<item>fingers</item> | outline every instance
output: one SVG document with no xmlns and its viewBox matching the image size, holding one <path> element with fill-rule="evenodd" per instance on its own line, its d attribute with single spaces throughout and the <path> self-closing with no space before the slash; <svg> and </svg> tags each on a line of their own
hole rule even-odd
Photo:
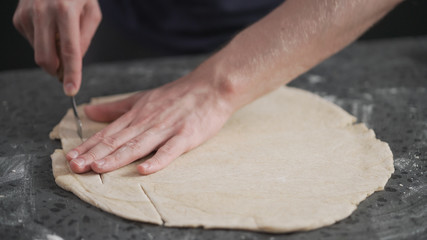
<svg viewBox="0 0 427 240">
<path fill-rule="evenodd" d="M 119 101 L 103 104 L 95 105 L 85 108 L 85 112 L 92 120 L 99 121 L 105 121 L 116 120 L 101 131 L 97 133 L 91 137 L 82 144 L 67 153 L 66 158 L 70 161 L 89 151 L 92 148 L 103 141 L 107 141 L 106 144 L 111 141 L 110 137 L 115 134 L 125 129 L 124 131 L 132 131 L 138 134 L 146 130 L 150 125 L 146 124 L 143 122 L 127 129 L 126 129 L 131 123 L 134 119 L 134 113 L 128 110 L 132 108 L 132 106 L 137 98 L 140 94 L 135 94 L 127 98 Z M 131 136 L 128 140 L 134 137 L 135 136 Z M 127 111 L 124 115 L 123 113 Z M 128 134 L 123 134 L 126 136 Z"/>
<path fill-rule="evenodd" d="M 52 75 L 56 75 L 57 69 L 59 65 L 59 58 L 58 60 L 55 44 L 55 31 L 54 33 L 55 26 L 52 18 L 43 14 L 37 14 L 34 18 L 34 52 L 35 62 L 47 72 Z"/>
<path fill-rule="evenodd" d="M 59 60 L 63 64 L 64 76 L 64 91 L 66 95 L 73 96 L 78 92 L 81 84 L 81 79 L 82 57 L 86 51 L 101 19 L 101 13 L 97 0 L 77 1 L 42 1 L 20 0 L 13 18 L 13 22 L 18 31 L 28 40 L 33 47 L 35 52 L 35 59 L 36 63 L 49 73 L 55 76 L 59 65 Z M 55 34 L 59 31 L 60 43 L 60 53 L 56 52 Z"/>
<path fill-rule="evenodd" d="M 81 51 L 82 57 L 86 52 L 94 35 L 99 24 L 101 22 L 102 16 L 99 6 L 98 1 L 89 1 L 87 5 L 85 5 L 80 21 L 81 43 Z"/>
<path fill-rule="evenodd" d="M 152 128 L 147 131 L 131 140 L 122 146 L 118 149 L 112 154 L 93 162 L 91 165 L 92 170 L 99 173 L 102 173 L 111 171 L 126 165 L 147 155 L 157 148 L 157 146 L 169 138 L 171 133 L 170 129 L 160 129 Z"/>
<path fill-rule="evenodd" d="M 75 159 L 71 160 L 70 165 L 71 169 L 75 172 L 79 173 L 88 171 L 91 169 L 91 165 L 94 161 L 102 159 L 115 151 L 124 144 L 132 139 L 138 135 L 140 131 L 134 127 L 130 127 L 123 130 L 118 133 L 105 137 L 99 142 L 91 148 L 86 152 Z"/>
<path fill-rule="evenodd" d="M 82 144 L 67 153 L 66 158 L 69 160 L 75 159 L 81 155 L 84 154 L 96 145 L 103 141 L 109 141 L 107 138 L 121 131 L 127 127 L 133 118 L 132 113 L 128 113 L 123 115 L 123 116 L 112 123 L 101 131 L 97 133 L 91 137 Z M 130 129 L 137 129 L 136 125 L 135 128 Z M 141 133 L 143 130 L 141 128 Z"/>
<path fill-rule="evenodd" d="M 154 173 L 164 168 L 168 165 L 174 160 L 184 153 L 189 150 L 190 145 L 187 138 L 181 135 L 176 135 L 168 141 L 161 147 L 157 151 L 154 156 L 147 160 L 143 163 L 137 166 L 137 169 L 140 174 L 146 175 Z"/>
<path fill-rule="evenodd" d="M 19 33 L 25 37 L 25 35 L 23 27 L 21 23 L 22 21 L 22 10 L 20 10 L 20 7 L 18 3 L 18 6 L 13 16 L 13 17 L 12 21 L 14 26 L 18 31 Z"/>
<path fill-rule="evenodd" d="M 16 10 L 13 17 L 13 23 L 15 27 L 28 41 L 33 48 L 34 45 L 33 43 L 34 39 L 34 27 L 32 20 L 32 16 L 24 5 L 25 5 L 23 1 L 20 1 Z"/>
<path fill-rule="evenodd" d="M 115 120 L 120 117 L 131 109 L 136 100 L 136 96 L 132 96 L 122 100 L 109 103 L 100 104 L 94 105 L 89 105 L 84 108 L 85 113 L 91 120 L 101 122 L 110 122 Z"/>
<path fill-rule="evenodd" d="M 81 82 L 82 56 L 80 46 L 80 25 L 79 27 L 80 14 L 79 10 L 73 7 L 68 6 L 68 4 L 75 4 L 72 2 L 71 2 L 61 4 L 58 8 L 58 28 L 60 39 L 60 55 L 63 66 L 64 74 L 64 78 L 63 82 L 65 95 L 74 96 L 79 90 Z"/>
</svg>

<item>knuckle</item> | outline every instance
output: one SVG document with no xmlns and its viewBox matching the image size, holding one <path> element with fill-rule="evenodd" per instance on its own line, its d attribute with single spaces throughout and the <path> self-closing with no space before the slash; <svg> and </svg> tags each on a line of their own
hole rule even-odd
<svg viewBox="0 0 427 240">
<path fill-rule="evenodd" d="M 21 17 L 21 13 L 18 9 L 14 14 L 12 20 L 13 24 L 15 28 L 20 28 Z"/>
<path fill-rule="evenodd" d="M 164 130 L 168 128 L 168 124 L 164 122 L 161 122 L 156 124 L 150 129 L 152 129 L 151 132 L 154 133 L 159 131 Z"/>
<path fill-rule="evenodd" d="M 102 14 L 100 10 L 98 8 L 97 10 L 93 12 L 92 17 L 93 21 L 98 22 L 96 23 L 100 23 L 102 19 Z"/>
<path fill-rule="evenodd" d="M 32 9 L 33 13 L 38 14 L 42 13 L 43 11 L 43 1 L 37 0 L 33 0 L 32 7 Z"/>
<path fill-rule="evenodd" d="M 90 151 L 86 153 L 86 160 L 93 161 L 97 159 L 97 156 L 95 152 L 91 151 Z"/>
<path fill-rule="evenodd" d="M 29 14 L 19 13 L 17 17 L 17 23 L 18 25 L 23 27 L 23 30 L 25 30 L 25 28 L 31 29 L 29 27 L 33 24 L 32 21 L 32 20 Z"/>
<path fill-rule="evenodd" d="M 155 110 L 157 108 L 155 104 L 151 102 L 147 102 L 144 106 L 144 108 L 147 112 L 151 112 Z"/>
<path fill-rule="evenodd" d="M 67 1 L 56 1 L 56 5 L 55 8 L 56 8 L 59 15 L 63 15 L 68 13 L 69 9 L 69 2 Z"/>
<path fill-rule="evenodd" d="M 36 64 L 43 68 L 44 69 L 49 73 L 54 74 L 56 70 L 55 68 L 55 64 L 52 58 L 50 58 L 46 57 L 46 55 L 42 53 L 36 53 L 35 56 L 35 60 Z"/>
<path fill-rule="evenodd" d="M 38 53 L 35 54 L 35 60 L 36 64 L 42 67 L 44 67 L 48 65 L 48 61 L 46 57 L 45 58 L 44 54 L 38 52 Z"/>
<path fill-rule="evenodd" d="M 153 165 L 162 165 L 162 162 L 158 155 L 157 154 L 155 155 L 150 159 L 152 160 L 150 160 Z"/>
<path fill-rule="evenodd" d="M 112 155 L 111 155 L 105 158 L 107 162 L 113 163 L 113 164 L 119 161 L 119 160 L 116 154 Z"/>
<path fill-rule="evenodd" d="M 104 137 L 101 142 L 104 145 L 110 150 L 112 151 L 116 149 L 118 146 L 118 139 L 116 137 L 110 136 L 106 136 L 108 137 Z"/>
<path fill-rule="evenodd" d="M 14 14 L 12 20 L 13 23 L 15 27 L 19 29 L 26 25 L 27 27 L 29 24 L 33 24 L 30 22 L 32 21 L 31 16 L 30 10 L 25 8 L 18 8 Z"/>
<path fill-rule="evenodd" d="M 153 127 L 151 128 L 146 131 L 145 130 L 144 137 L 150 137 L 154 136 L 158 133 L 158 129 L 155 127 Z"/>
<path fill-rule="evenodd" d="M 104 158 L 105 160 L 108 164 L 106 164 L 107 168 L 112 168 L 114 169 L 118 167 L 119 166 L 117 166 L 120 161 L 118 157 L 117 157 L 116 154 L 112 155 L 111 155 Z"/>
<path fill-rule="evenodd" d="M 180 135 L 186 137 L 190 137 L 194 135 L 195 134 L 195 130 L 193 126 L 189 124 L 186 124 L 180 129 L 179 134 Z"/>
<path fill-rule="evenodd" d="M 95 134 L 93 137 L 94 139 L 100 142 L 101 141 L 105 138 L 105 134 L 101 131 L 96 133 Z"/>
<path fill-rule="evenodd" d="M 64 39 L 63 42 L 61 40 L 61 54 L 64 58 L 68 58 L 71 59 L 75 57 L 79 58 L 79 52 L 77 47 L 73 40 L 69 39 Z"/>
<path fill-rule="evenodd" d="M 33 14 L 33 18 L 34 17 L 38 18 L 45 15 L 47 10 L 47 1 L 43 0 L 34 0 L 32 5 L 32 9 L 31 10 Z"/>
<path fill-rule="evenodd" d="M 166 144 L 163 146 L 158 150 L 156 155 L 158 154 L 162 156 L 166 157 L 170 158 L 169 157 L 173 156 L 174 152 L 174 146 L 171 144 Z"/>
<path fill-rule="evenodd" d="M 139 141 L 138 141 L 134 139 L 132 140 L 130 140 L 126 145 L 126 147 L 132 150 L 138 150 L 139 148 Z"/>
</svg>

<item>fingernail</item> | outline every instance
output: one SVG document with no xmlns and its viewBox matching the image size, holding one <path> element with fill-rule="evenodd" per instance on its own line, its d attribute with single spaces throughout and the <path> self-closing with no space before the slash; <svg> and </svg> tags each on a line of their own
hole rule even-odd
<svg viewBox="0 0 427 240">
<path fill-rule="evenodd" d="M 82 168 L 84 167 L 84 161 L 85 163 L 84 159 L 78 158 L 71 161 L 73 162 L 77 165 Z"/>
<path fill-rule="evenodd" d="M 102 167 L 100 166 L 104 165 L 105 161 L 104 159 L 100 159 L 100 160 L 95 161 L 95 163 L 98 167 Z"/>
<path fill-rule="evenodd" d="M 74 91 L 74 85 L 71 83 L 67 83 L 64 87 L 64 91 L 68 94 L 72 94 Z"/>
<path fill-rule="evenodd" d="M 78 157 L 78 152 L 74 150 L 73 150 L 69 152 L 68 155 L 69 157 L 73 159 Z"/>
</svg>

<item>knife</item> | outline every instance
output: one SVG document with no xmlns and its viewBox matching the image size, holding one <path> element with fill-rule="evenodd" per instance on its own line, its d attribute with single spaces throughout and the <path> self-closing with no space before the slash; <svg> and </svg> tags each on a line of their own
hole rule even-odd
<svg viewBox="0 0 427 240">
<path fill-rule="evenodd" d="M 77 133 L 81 140 L 83 141 L 82 124 L 82 123 L 79 116 L 78 115 L 76 103 L 75 98 L 74 96 L 71 96 L 71 103 L 77 129 Z M 57 70 L 57 75 L 60 82 L 63 83 L 64 73 L 63 67 L 62 63 L 61 58 L 60 41 L 59 34 L 56 34 L 56 48 L 59 59 L 59 66 Z"/>
</svg>

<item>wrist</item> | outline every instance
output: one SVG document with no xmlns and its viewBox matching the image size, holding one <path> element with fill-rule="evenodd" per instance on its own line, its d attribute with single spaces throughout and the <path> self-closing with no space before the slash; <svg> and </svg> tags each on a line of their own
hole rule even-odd
<svg viewBox="0 0 427 240">
<path fill-rule="evenodd" d="M 191 78 L 197 81 L 201 84 L 207 87 L 216 94 L 218 99 L 225 102 L 229 107 L 232 112 L 234 112 L 247 103 L 244 99 L 247 93 L 243 84 L 245 80 L 243 75 L 240 71 L 241 69 L 229 63 L 230 60 L 228 50 L 229 49 L 225 48 L 215 54 L 205 61 L 192 72 L 189 74 Z"/>
</svg>

